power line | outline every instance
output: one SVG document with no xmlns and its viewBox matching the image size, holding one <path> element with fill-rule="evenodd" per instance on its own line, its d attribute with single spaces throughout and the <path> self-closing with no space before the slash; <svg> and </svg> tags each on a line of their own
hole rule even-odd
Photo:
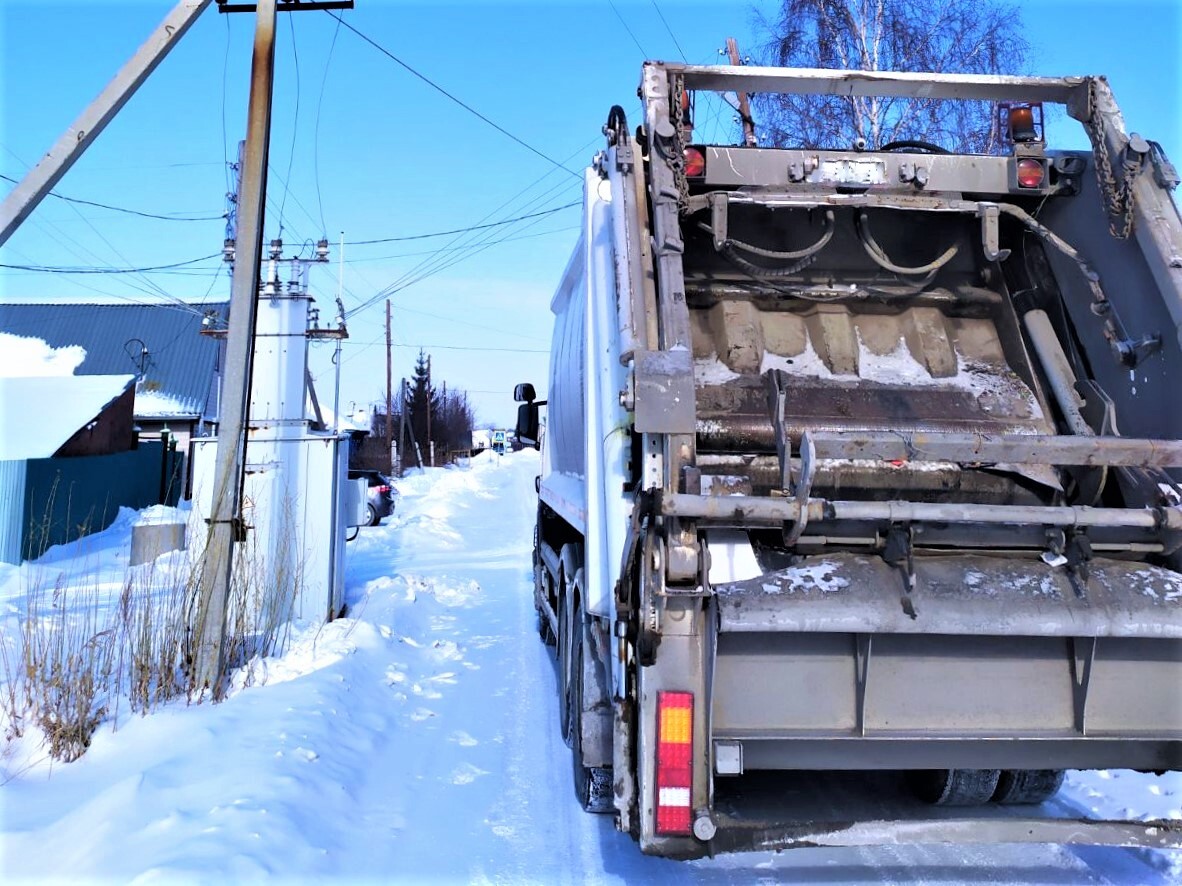
<svg viewBox="0 0 1182 886">
<path fill-rule="evenodd" d="M 430 79 L 332 12 L 327 10 L 327 14 L 413 75 L 461 107 L 504 135 L 536 155 L 571 175 L 581 179 L 581 174 L 572 170 L 507 130 Z"/>
<path fill-rule="evenodd" d="M 508 239 L 513 231 L 509 229 L 499 239 L 489 240 L 490 232 L 483 232 L 484 241 L 469 242 L 455 247 L 450 244 L 441 248 L 356 308 L 348 312 L 349 317 L 382 299 L 401 291 L 429 277 Z M 539 217 L 527 223 L 526 228 L 541 221 Z M 458 251 L 460 254 L 447 255 Z"/>
<path fill-rule="evenodd" d="M 653 6 L 673 41 L 684 62 L 688 63 L 688 59 L 663 13 L 655 0 L 650 0 Z"/>
<path fill-rule="evenodd" d="M 460 234 L 497 227 L 525 220 L 552 214 L 559 211 L 580 205 L 580 201 L 574 201 L 564 205 L 495 222 L 480 224 L 453 230 L 406 236 L 354 241 L 346 241 L 346 245 L 357 246 L 418 240 Z"/>
<path fill-rule="evenodd" d="M 224 218 L 224 214 L 216 216 L 184 216 L 155 214 L 67 196 L 58 193 L 51 190 L 48 195 L 70 203 L 90 206 L 148 218 L 172 221 L 201 221 L 220 220 Z M 0 178 L 15 184 L 19 184 L 19 180 L 0 173 Z"/>
<path fill-rule="evenodd" d="M 134 268 L 98 267 L 75 267 L 34 265 L 0 264 L 0 268 L 62 274 L 134 274 L 152 271 L 159 271 L 191 265 L 220 256 L 220 252 L 198 258 L 176 263 L 149 267 Z"/>
<path fill-rule="evenodd" d="M 438 256 L 442 254 L 469 251 L 477 248 L 479 244 L 448 247 L 441 247 L 440 249 L 400 253 L 344 260 L 344 265 L 351 265 L 422 256 Z M 580 225 L 574 225 L 557 229 L 501 238 L 488 246 L 497 245 L 561 233 L 580 229 Z"/>
<path fill-rule="evenodd" d="M 539 354 L 548 353 L 550 349 L 507 348 L 434 344 L 422 344 L 409 343 L 405 344 L 393 344 L 392 347 L 418 349 L 434 349 L 483 352 L 526 353 L 535 353 Z M 343 345 L 359 345 L 367 347 L 385 343 L 383 338 L 381 341 L 363 342 L 348 340 L 344 341 Z"/>
<path fill-rule="evenodd" d="M 624 28 L 644 58 L 650 57 L 644 49 L 615 4 L 612 0 L 608 0 L 610 6 Z"/>
<path fill-rule="evenodd" d="M 319 142 L 321 109 L 328 75 L 331 64 L 340 27 L 340 23 L 338 20 L 332 39 L 326 60 L 317 105 L 314 129 L 313 148 L 313 156 L 314 174 L 322 233 L 326 233 L 327 229 L 324 219 L 319 168 Z"/>
<path fill-rule="evenodd" d="M 298 134 L 298 130 L 300 103 L 300 80 L 299 61 L 294 28 L 294 16 L 288 16 L 290 29 L 295 78 L 295 103 L 292 135 L 288 166 L 283 198 L 280 204 L 279 221 L 279 237 L 282 238 L 284 213 L 288 194 L 290 190 L 290 182 Z"/>
</svg>

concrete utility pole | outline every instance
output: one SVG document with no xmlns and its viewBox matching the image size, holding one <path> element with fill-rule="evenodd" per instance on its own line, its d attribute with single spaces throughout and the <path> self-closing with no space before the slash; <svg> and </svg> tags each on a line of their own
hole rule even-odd
<svg viewBox="0 0 1182 886">
<path fill-rule="evenodd" d="M 226 613 L 233 570 L 233 542 L 244 540 L 246 528 L 241 519 L 241 482 L 245 453 L 245 443 L 263 230 L 273 86 L 276 0 L 259 0 L 257 11 L 245 150 L 243 155 L 238 213 L 238 249 L 233 272 L 222 412 L 217 444 L 213 502 L 208 541 L 202 564 L 200 587 L 196 685 L 199 690 L 208 687 L 215 698 L 219 696 L 224 664 Z"/>
<path fill-rule="evenodd" d="M 744 137 L 744 143 L 750 147 L 754 147 L 758 144 L 754 129 L 754 124 L 750 112 L 748 96 L 746 92 L 737 92 L 740 116 Z M 731 64 L 736 67 L 742 65 L 736 40 L 728 37 L 726 41 L 727 50 Z"/>
<path fill-rule="evenodd" d="M 213 484 L 213 501 L 208 541 L 203 559 L 198 603 L 197 644 L 195 651 L 195 685 L 198 691 L 208 687 L 215 698 L 220 696 L 225 663 L 226 612 L 232 580 L 234 544 L 245 540 L 247 528 L 242 520 L 242 500 L 261 255 L 273 89 L 276 9 L 287 12 L 331 8 L 352 8 L 352 0 L 327 0 L 301 3 L 290 0 L 259 0 L 258 4 L 218 1 L 221 12 L 257 12 L 245 146 L 240 163 L 240 188 L 238 208 L 238 233 L 242 248 L 236 251 L 231 287 L 231 309 L 226 351 L 226 363 Z"/>
<path fill-rule="evenodd" d="M 48 152 L 9 193 L 0 209 L 0 245 L 4 244 L 25 219 L 60 180 L 127 102 L 184 35 L 212 0 L 181 0 L 120 70 L 100 94 L 67 129 Z"/>
<path fill-rule="evenodd" d="M 392 385 L 391 300 L 386 298 L 386 321 L 385 325 L 386 347 L 386 410 L 385 435 L 387 446 L 387 453 L 391 472 L 393 471 L 392 404 Z"/>
</svg>

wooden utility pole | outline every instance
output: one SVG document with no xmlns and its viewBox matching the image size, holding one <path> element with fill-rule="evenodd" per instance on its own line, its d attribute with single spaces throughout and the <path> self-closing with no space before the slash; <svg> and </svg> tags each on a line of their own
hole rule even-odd
<svg viewBox="0 0 1182 886">
<path fill-rule="evenodd" d="M 738 92 L 737 96 L 745 146 L 754 147 L 758 144 L 754 129 L 754 124 L 750 112 L 748 96 L 746 92 Z M 726 43 L 727 50 L 731 64 L 736 67 L 742 65 L 736 40 L 728 36 Z"/>
<path fill-rule="evenodd" d="M 386 409 L 385 434 L 388 464 L 391 473 L 393 470 L 393 442 L 392 433 L 393 429 L 392 412 L 392 354 L 391 331 L 391 301 L 387 297 L 386 304 L 385 337 L 386 343 Z"/>
<path fill-rule="evenodd" d="M 434 453 L 431 426 L 431 404 L 433 387 L 431 383 L 431 356 L 428 354 L 427 363 L 426 410 L 426 432 L 429 452 L 430 454 L 431 466 L 434 467 Z"/>
</svg>

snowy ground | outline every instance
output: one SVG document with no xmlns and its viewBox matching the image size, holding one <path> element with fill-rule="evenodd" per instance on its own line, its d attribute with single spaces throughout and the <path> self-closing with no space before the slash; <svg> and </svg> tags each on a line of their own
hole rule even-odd
<svg viewBox="0 0 1182 886">
<path fill-rule="evenodd" d="M 0 763 L 0 878 L 5 882 L 106 880 L 143 883 L 302 880 L 513 883 L 628 882 L 694 882 L 1165 883 L 1182 881 L 1179 854 L 1037 846 L 828 849 L 736 855 L 684 864 L 647 858 L 604 817 L 585 816 L 576 806 L 570 786 L 569 753 L 559 737 L 554 699 L 555 667 L 534 631 L 529 566 L 536 453 L 480 457 L 467 469 L 435 470 L 400 482 L 399 511 L 381 527 L 362 530 L 347 552 L 349 617 L 297 633 L 290 649 L 221 705 L 175 703 L 146 718 L 122 712 L 98 732 L 88 753 L 76 763 L 51 765 L 27 738 L 8 747 Z M 1084 813 L 1182 818 L 1182 777 L 1111 773 L 1073 773 L 1061 801 Z M 0 567 L 0 629 L 11 633 L 36 570 L 68 571 L 82 561 L 117 587 L 127 560 L 130 521 L 125 519 L 81 549 L 55 549 L 37 566 Z"/>
</svg>

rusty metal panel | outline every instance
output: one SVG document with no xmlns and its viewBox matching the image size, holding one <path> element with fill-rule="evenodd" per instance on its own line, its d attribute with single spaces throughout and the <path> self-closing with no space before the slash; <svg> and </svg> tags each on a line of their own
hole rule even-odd
<svg viewBox="0 0 1182 886">
<path fill-rule="evenodd" d="M 640 433 L 692 434 L 695 430 L 695 391 L 692 355 L 688 348 L 664 351 L 642 351 L 637 353 L 635 364 L 635 430 Z"/>
</svg>

